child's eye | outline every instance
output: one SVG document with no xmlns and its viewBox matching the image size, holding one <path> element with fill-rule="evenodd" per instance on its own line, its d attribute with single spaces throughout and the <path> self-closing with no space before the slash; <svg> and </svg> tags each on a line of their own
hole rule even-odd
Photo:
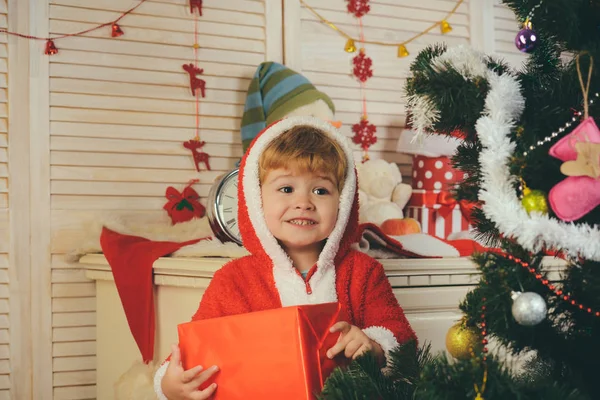
<svg viewBox="0 0 600 400">
<path fill-rule="evenodd" d="M 317 188 L 313 190 L 313 194 L 314 193 L 318 195 L 324 195 L 329 194 L 329 191 L 327 189 L 323 188 Z"/>
<path fill-rule="evenodd" d="M 279 191 L 283 193 L 287 193 L 288 194 L 293 192 L 293 188 L 290 186 L 284 186 L 279 189 Z"/>
</svg>

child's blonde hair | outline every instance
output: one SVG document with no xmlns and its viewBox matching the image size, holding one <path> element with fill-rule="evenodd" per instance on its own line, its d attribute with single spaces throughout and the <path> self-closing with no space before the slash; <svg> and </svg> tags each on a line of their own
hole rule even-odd
<svg viewBox="0 0 600 400">
<path fill-rule="evenodd" d="M 261 184 L 269 170 L 283 168 L 292 168 L 304 172 L 332 174 L 339 193 L 343 189 L 348 165 L 345 153 L 339 143 L 331 138 L 324 132 L 314 127 L 306 125 L 300 125 L 292 128 L 282 134 L 269 143 L 261 155 L 259 162 L 259 176 Z"/>
</svg>

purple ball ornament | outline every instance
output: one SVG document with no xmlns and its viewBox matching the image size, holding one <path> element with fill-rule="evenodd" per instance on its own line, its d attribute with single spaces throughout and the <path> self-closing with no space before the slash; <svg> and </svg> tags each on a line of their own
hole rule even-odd
<svg viewBox="0 0 600 400">
<path fill-rule="evenodd" d="M 534 30 L 529 27 L 525 27 L 519 31 L 515 39 L 515 44 L 518 50 L 522 52 L 529 53 L 533 52 L 537 45 L 538 39 L 537 35 Z"/>
</svg>

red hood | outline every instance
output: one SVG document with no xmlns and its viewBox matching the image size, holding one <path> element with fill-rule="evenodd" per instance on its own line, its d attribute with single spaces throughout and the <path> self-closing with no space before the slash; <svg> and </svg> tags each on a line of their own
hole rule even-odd
<svg viewBox="0 0 600 400">
<path fill-rule="evenodd" d="M 340 143 L 345 152 L 350 166 L 354 166 L 353 154 L 347 139 L 333 126 L 319 119 L 311 117 L 291 117 L 276 122 L 265 128 L 253 141 L 241 161 L 238 179 L 238 220 L 243 243 L 246 249 L 253 255 L 272 261 L 274 266 L 284 268 L 293 268 L 287 255 L 267 229 L 262 206 L 258 176 L 258 160 L 260 155 L 270 141 L 293 126 L 300 125 L 309 125 L 323 130 Z M 346 177 L 345 184 L 340 195 L 340 205 L 336 224 L 320 256 L 317 264 L 319 268 L 326 267 L 337 263 L 346 255 L 352 243 L 358 242 L 358 194 L 356 172 L 355 168 L 351 168 Z"/>
</svg>

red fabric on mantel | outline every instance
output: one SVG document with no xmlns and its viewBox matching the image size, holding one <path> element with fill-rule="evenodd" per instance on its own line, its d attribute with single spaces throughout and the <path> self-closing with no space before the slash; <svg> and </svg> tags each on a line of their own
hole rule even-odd
<svg viewBox="0 0 600 400">
<path fill-rule="evenodd" d="M 103 253 L 111 268 L 115 282 L 131 332 L 136 342 L 145 363 L 152 361 L 154 355 L 155 321 L 153 290 L 153 263 L 159 258 L 172 253 L 184 246 L 196 243 L 209 238 L 203 238 L 179 243 L 154 241 L 140 237 L 121 234 L 104 227 L 101 234 L 100 242 Z"/>
</svg>

